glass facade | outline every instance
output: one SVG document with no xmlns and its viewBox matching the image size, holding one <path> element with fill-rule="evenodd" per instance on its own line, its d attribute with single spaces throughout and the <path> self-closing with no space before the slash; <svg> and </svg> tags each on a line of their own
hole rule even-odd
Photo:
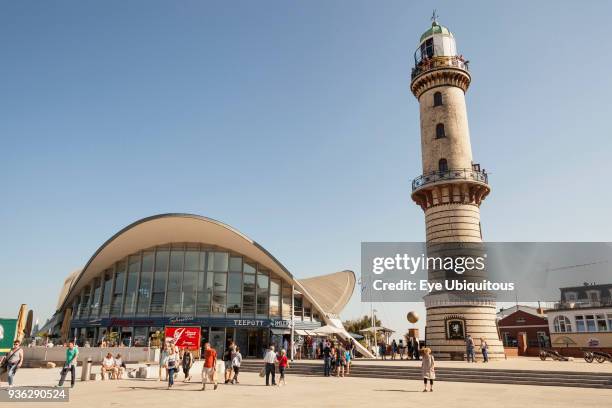
<svg viewBox="0 0 612 408">
<path fill-rule="evenodd" d="M 254 318 L 291 319 L 291 308 L 293 303 L 296 320 L 309 321 L 319 320 L 313 309 L 298 293 L 292 303 L 292 285 L 255 262 L 238 254 L 216 248 L 211 249 L 200 244 L 186 243 L 150 248 L 131 255 L 117 262 L 91 281 L 75 299 L 73 306 L 75 319 L 111 317 L 182 316 L 190 317 L 203 316 Z M 127 332 L 134 341 L 142 342 L 143 332 Z"/>
</svg>

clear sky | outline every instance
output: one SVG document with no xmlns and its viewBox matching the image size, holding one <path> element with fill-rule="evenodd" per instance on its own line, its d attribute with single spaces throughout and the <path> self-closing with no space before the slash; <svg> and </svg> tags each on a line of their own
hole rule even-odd
<svg viewBox="0 0 612 408">
<path fill-rule="evenodd" d="M 490 241 L 611 241 L 611 177 L 612 62 L 609 24 L 611 1 L 504 2 L 310 1 L 276 1 L 53 1 L 5 1 L 0 4 L 0 186 L 0 236 L 1 316 L 16 316 L 20 302 L 32 306 L 41 320 L 52 314 L 63 277 L 83 264 L 107 238 L 133 221 L 159 212 L 191 212 L 228 222 L 263 245 L 300 278 L 351 268 L 359 274 L 361 241 L 423 241 L 423 212 L 410 200 L 410 182 L 421 170 L 418 106 L 409 89 L 412 55 L 422 32 L 428 29 L 433 6 L 439 10 L 440 22 L 455 32 L 460 52 L 469 59 L 473 80 L 467 99 L 474 158 L 489 171 L 493 190 L 481 209 L 484 238 Z M 407 328 L 404 313 L 421 305 L 376 304 L 383 323 L 403 332 Z M 348 319 L 370 311 L 357 292 L 342 316 Z"/>
</svg>

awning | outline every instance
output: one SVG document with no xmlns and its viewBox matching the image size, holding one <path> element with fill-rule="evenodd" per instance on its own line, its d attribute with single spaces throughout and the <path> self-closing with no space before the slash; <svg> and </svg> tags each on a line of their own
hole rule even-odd
<svg viewBox="0 0 612 408">
<path fill-rule="evenodd" d="M 344 330 L 339 328 L 328 325 L 321 327 L 314 330 L 312 331 L 317 335 L 325 335 L 336 334 L 344 332 Z"/>
<path fill-rule="evenodd" d="M 296 329 L 295 332 L 295 334 L 303 336 L 307 336 L 311 334 L 308 331 L 300 329 Z"/>
<path fill-rule="evenodd" d="M 278 328 L 271 328 L 271 330 L 272 334 L 277 335 L 279 335 L 290 334 L 290 330 L 285 328 L 280 329 Z"/>
</svg>

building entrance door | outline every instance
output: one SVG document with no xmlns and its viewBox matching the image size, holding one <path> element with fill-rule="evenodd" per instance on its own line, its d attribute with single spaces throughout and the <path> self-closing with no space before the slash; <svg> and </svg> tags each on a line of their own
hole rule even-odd
<svg viewBox="0 0 612 408">
<path fill-rule="evenodd" d="M 248 330 L 248 352 L 247 356 L 255 358 L 258 357 L 258 353 L 260 342 L 259 337 L 260 339 L 259 331 L 255 329 L 251 330 Z"/>
<path fill-rule="evenodd" d="M 209 341 L 211 345 L 217 352 L 218 356 L 220 356 L 223 354 L 225 347 L 225 328 L 211 328 L 210 333 L 210 337 Z"/>
<path fill-rule="evenodd" d="M 243 357 L 249 357 L 248 350 L 248 330 L 246 329 L 236 329 L 235 332 L 235 341 L 238 346 Z"/>
</svg>

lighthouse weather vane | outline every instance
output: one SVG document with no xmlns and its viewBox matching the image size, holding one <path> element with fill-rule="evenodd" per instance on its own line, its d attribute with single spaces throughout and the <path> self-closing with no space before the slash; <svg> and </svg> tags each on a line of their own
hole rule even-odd
<svg viewBox="0 0 612 408">
<path fill-rule="evenodd" d="M 432 20 L 432 24 L 435 25 L 438 23 L 438 19 L 439 15 L 437 14 L 437 10 L 435 9 L 434 8 L 431 19 Z"/>
</svg>

